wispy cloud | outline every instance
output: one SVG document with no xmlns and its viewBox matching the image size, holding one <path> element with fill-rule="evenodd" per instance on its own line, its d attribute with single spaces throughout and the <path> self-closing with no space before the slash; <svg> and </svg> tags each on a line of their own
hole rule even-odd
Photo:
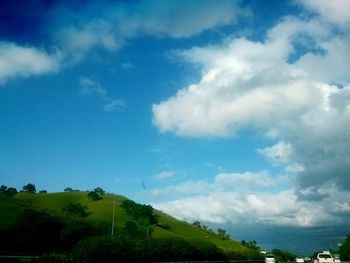
<svg viewBox="0 0 350 263">
<path fill-rule="evenodd" d="M 56 33 L 55 38 L 58 42 L 60 47 L 68 54 L 67 58 L 77 62 L 83 60 L 85 55 L 96 49 L 104 49 L 108 51 L 117 51 L 123 47 L 125 43 L 131 39 L 146 35 L 158 37 L 183 38 L 189 37 L 215 27 L 233 23 L 239 18 L 251 15 L 248 9 L 242 8 L 235 2 L 226 0 L 221 1 L 219 5 L 209 0 L 181 1 L 177 2 L 156 0 L 145 0 L 136 2 L 111 3 L 104 1 L 98 4 L 95 3 L 80 5 L 80 12 L 76 12 L 70 5 L 64 5 L 59 8 L 53 10 L 53 16 L 61 18 L 63 13 L 70 18 L 56 25 Z M 91 16 L 91 10 L 100 15 L 97 17 Z M 79 23 L 71 23 L 72 18 Z M 181 15 L 181 19 L 173 19 Z"/>
<path fill-rule="evenodd" d="M 159 173 L 154 176 L 153 177 L 154 180 L 161 180 L 170 178 L 176 175 L 175 174 L 175 173 L 171 171 L 163 171 Z"/>
<path fill-rule="evenodd" d="M 108 94 L 107 90 L 103 88 L 100 84 L 93 80 L 89 78 L 85 77 L 81 77 L 80 80 L 80 88 L 81 86 L 79 93 L 81 96 L 95 96 L 95 95 L 103 99 L 106 103 L 103 107 L 104 112 L 110 112 L 114 111 L 118 109 L 121 109 L 126 107 L 126 103 L 122 100 L 116 99 L 112 99 Z"/>
</svg>

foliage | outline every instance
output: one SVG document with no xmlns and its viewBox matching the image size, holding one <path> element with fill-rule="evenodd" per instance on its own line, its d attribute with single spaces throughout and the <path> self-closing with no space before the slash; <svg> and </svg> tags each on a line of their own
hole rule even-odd
<svg viewBox="0 0 350 263">
<path fill-rule="evenodd" d="M 1 185 L 0 188 L 0 192 L 5 193 L 7 189 L 7 186 L 3 185 Z"/>
<path fill-rule="evenodd" d="M 261 247 L 257 246 L 257 242 L 255 240 L 246 242 L 247 241 L 243 240 L 242 239 L 241 244 L 244 246 L 251 249 L 256 250 L 260 250 L 260 248 Z"/>
<path fill-rule="evenodd" d="M 133 259 L 137 254 L 134 252 L 137 248 L 137 244 L 128 239 L 123 238 L 113 239 L 109 237 L 100 236 L 98 237 L 90 237 L 80 241 L 74 249 L 72 254 L 74 262 L 84 262 L 88 263 L 93 262 L 139 262 Z"/>
<path fill-rule="evenodd" d="M 129 221 L 126 222 L 123 229 L 124 229 L 125 232 L 133 236 L 140 236 L 145 235 L 145 230 L 140 228 L 138 224 L 134 221 L 129 220 Z"/>
<path fill-rule="evenodd" d="M 141 224 L 148 225 L 154 224 L 158 222 L 154 215 L 153 214 L 153 210 L 152 206 L 148 205 L 144 205 L 138 204 L 135 202 L 131 200 L 126 200 L 122 202 L 121 207 L 125 209 L 130 216 L 135 220 Z"/>
<path fill-rule="evenodd" d="M 100 187 L 98 187 L 94 189 L 94 193 L 95 192 L 99 194 L 102 195 L 106 192 Z"/>
<path fill-rule="evenodd" d="M 97 201 L 102 199 L 102 197 L 98 193 L 94 191 L 90 191 L 88 194 L 88 198 L 94 201 Z"/>
<path fill-rule="evenodd" d="M 62 222 L 56 217 L 51 216 L 46 213 L 27 209 L 24 213 L 23 212 L 14 224 L 12 228 L 0 232 L 0 242 L 2 245 L 1 249 L 9 251 L 13 250 L 26 252 L 34 254 L 52 250 L 60 246 L 60 233 L 62 226 Z"/>
<path fill-rule="evenodd" d="M 67 249 L 71 249 L 73 247 L 81 240 L 85 239 L 85 238 L 94 236 L 101 235 L 103 231 L 102 230 L 101 228 L 87 221 L 83 220 L 69 220 L 67 221 L 66 221 L 64 226 L 60 234 L 60 238 L 63 248 Z"/>
<path fill-rule="evenodd" d="M 29 183 L 26 185 L 24 185 L 22 189 L 23 189 L 23 191 L 31 193 L 35 193 L 36 192 L 36 188 L 34 184 Z"/>
<path fill-rule="evenodd" d="M 64 189 L 64 192 L 71 192 L 74 190 L 70 187 L 68 187 Z"/>
<path fill-rule="evenodd" d="M 97 201 L 102 199 L 102 196 L 105 192 L 102 188 L 98 187 L 96 188 L 92 191 L 91 190 L 88 194 L 88 198 L 94 201 Z"/>
<path fill-rule="evenodd" d="M 350 260 L 350 235 L 349 233 L 346 237 L 346 238 L 343 244 L 340 246 L 339 251 L 341 260 L 348 260 L 346 261 Z"/>
<path fill-rule="evenodd" d="M 153 239 L 148 241 L 143 239 L 135 239 L 128 235 L 124 235 L 112 240 L 110 237 L 99 236 L 87 238 L 78 243 L 73 252 L 73 260 L 77 262 L 152 262 L 156 261 L 207 260 L 224 260 L 226 258 L 216 246 L 210 243 L 199 240 L 187 240 L 180 238 L 173 238 Z"/>
<path fill-rule="evenodd" d="M 222 260 L 226 258 L 222 253 L 216 246 L 211 243 L 201 240 L 188 240 L 181 238 L 164 238 L 162 239 L 152 239 L 148 244 L 148 253 L 150 261 L 181 261 L 218 260 Z"/>
<path fill-rule="evenodd" d="M 62 210 L 64 212 L 70 215 L 80 217 L 85 217 L 89 215 L 90 214 L 92 214 L 87 211 L 87 206 L 79 203 L 69 203 L 69 204 L 65 206 Z"/>
<path fill-rule="evenodd" d="M 196 222 L 191 223 L 201 229 L 202 227 L 200 222 L 198 221 L 194 221 Z"/>
<path fill-rule="evenodd" d="M 39 193 L 42 194 L 47 194 L 47 190 L 40 190 Z"/>
<path fill-rule="evenodd" d="M 9 187 L 6 192 L 8 194 L 6 195 L 12 196 L 16 194 L 17 194 L 17 189 L 13 187 Z"/>
<path fill-rule="evenodd" d="M 9 196 L 13 196 L 13 195 L 17 194 L 17 189 L 13 187 L 8 187 L 4 185 L 1 185 L 0 188 L 0 193 L 5 194 Z"/>
<path fill-rule="evenodd" d="M 273 249 L 272 251 L 272 255 L 273 253 L 278 261 L 286 262 L 290 261 L 294 261 L 296 257 L 296 255 L 285 251 L 279 250 L 281 249 Z"/>
<path fill-rule="evenodd" d="M 218 230 L 218 234 L 221 239 L 224 240 L 229 240 L 230 238 L 229 234 L 226 233 L 226 230 L 219 228 Z"/>
</svg>

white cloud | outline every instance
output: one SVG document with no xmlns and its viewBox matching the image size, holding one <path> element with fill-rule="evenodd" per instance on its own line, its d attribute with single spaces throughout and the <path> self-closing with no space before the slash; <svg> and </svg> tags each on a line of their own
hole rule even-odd
<svg viewBox="0 0 350 263">
<path fill-rule="evenodd" d="M 174 172 L 170 171 L 163 171 L 159 173 L 152 178 L 156 180 L 161 180 L 170 178 L 174 176 L 175 174 Z"/>
<path fill-rule="evenodd" d="M 60 56 L 58 53 L 54 54 L 49 54 L 42 50 L 32 47 L 20 46 L 14 43 L 8 42 L 0 42 L 0 83 L 3 83 L 10 79 L 18 77 L 28 77 L 38 75 L 46 74 L 56 72 L 59 68 Z"/>
<path fill-rule="evenodd" d="M 287 176 L 272 177 L 268 172 L 264 171 L 256 173 L 251 172 L 239 173 L 220 173 L 215 176 L 212 182 L 204 180 L 194 181 L 188 181 L 173 185 L 167 186 L 163 188 L 156 188 L 151 191 L 152 196 L 157 198 L 168 197 L 191 196 L 195 194 L 210 194 L 211 192 L 224 191 L 222 192 L 231 191 L 246 191 L 250 190 L 263 191 L 270 191 L 274 188 L 289 185 L 291 179 Z"/>
<path fill-rule="evenodd" d="M 184 195 L 192 194 L 195 193 L 199 194 L 200 193 L 206 192 L 210 190 L 210 186 L 208 186 L 207 182 L 203 181 L 197 181 L 193 182 L 189 181 L 187 182 L 181 183 L 177 185 L 168 186 L 164 188 L 157 188 L 152 190 L 151 192 L 151 196 L 155 198 L 158 198 L 166 196 L 167 198 L 171 197 L 175 197 L 179 195 L 179 194 Z"/>
<path fill-rule="evenodd" d="M 147 0 L 141 2 L 137 5 L 132 6 L 127 12 L 125 19 L 121 19 L 120 28 L 123 35 L 130 36 L 138 34 L 168 36 L 176 38 L 188 37 L 214 27 L 234 22 L 238 17 L 250 15 L 249 11 L 238 7 L 237 3 L 225 0 L 221 1 L 219 5 L 211 0 L 180 1 L 176 2 L 157 0 Z M 173 19 L 177 17 L 181 17 L 181 19 Z"/>
<path fill-rule="evenodd" d="M 326 0 L 299 0 L 300 4 L 304 6 L 304 7 L 308 9 L 316 12 L 325 19 L 331 22 L 335 23 L 339 25 L 344 26 L 348 25 L 350 21 L 350 2 L 347 0 L 334 0 L 330 1 Z"/>
<path fill-rule="evenodd" d="M 117 51 L 130 39 L 146 35 L 160 37 L 182 38 L 189 37 L 215 27 L 228 24 L 233 23 L 240 17 L 249 16 L 250 12 L 246 9 L 240 8 L 236 2 L 228 0 L 222 0 L 219 5 L 212 1 L 208 0 L 180 1 L 144 0 L 145 1 L 117 3 L 110 4 L 106 3 L 92 3 L 88 5 L 81 6 L 79 12 L 73 10 L 65 9 L 61 6 L 54 11 L 54 16 L 59 18 L 60 24 L 54 37 L 60 44 L 65 51 L 67 59 L 76 62 L 84 59 L 85 55 L 95 49 L 101 48 L 110 51 Z M 62 12 L 68 18 L 66 22 L 61 22 Z M 92 13 L 97 14 L 97 16 L 91 15 Z"/>
<path fill-rule="evenodd" d="M 62 28 L 60 32 L 58 32 L 58 38 L 63 49 L 67 55 L 67 59 L 77 62 L 83 59 L 86 53 L 94 49 L 101 48 L 105 49 L 109 51 L 114 51 L 119 50 L 123 44 L 124 40 L 119 37 L 117 31 L 113 27 L 113 26 L 110 22 L 97 19 L 79 26 L 74 26 L 72 25 L 66 28 Z"/>
<path fill-rule="evenodd" d="M 109 103 L 105 105 L 104 106 L 104 111 L 107 112 L 111 112 L 116 110 L 119 109 L 126 107 L 126 103 L 122 100 L 115 99 L 113 100 Z"/>
<path fill-rule="evenodd" d="M 96 94 L 104 99 L 107 99 L 107 93 L 106 89 L 102 88 L 100 84 L 89 78 L 85 77 L 81 77 L 79 82 L 81 87 L 79 94 L 83 96 L 88 96 Z"/>
<path fill-rule="evenodd" d="M 350 53 L 349 36 L 346 31 L 340 36 L 331 37 L 332 30 L 325 25 L 321 28 L 321 23 L 317 20 L 304 21 L 293 18 L 287 18 L 267 32 L 266 42 L 256 42 L 243 38 L 226 40 L 222 45 L 213 45 L 206 47 L 196 47 L 179 53 L 184 59 L 202 68 L 202 76 L 199 82 L 182 89 L 173 97 L 153 106 L 153 122 L 163 132 L 173 132 L 181 136 L 197 137 L 234 136 L 244 128 L 252 128 L 274 140 L 278 144 L 259 150 L 274 164 L 284 165 L 287 172 L 297 172 L 297 184 L 296 191 L 300 198 L 305 200 L 326 197 L 319 194 L 317 189 L 332 182 L 340 189 L 350 189 L 350 179 L 346 171 L 350 171 L 350 102 L 349 98 L 350 74 L 346 65 L 350 65 Z M 306 48 L 305 53 L 295 57 L 296 46 L 311 42 L 314 48 Z M 302 189 L 309 189 L 305 193 Z"/>
<path fill-rule="evenodd" d="M 126 105 L 125 101 L 118 99 L 112 99 L 108 94 L 107 90 L 104 88 L 97 82 L 89 78 L 85 77 L 81 77 L 79 83 L 80 81 L 80 88 L 81 86 L 79 93 L 81 96 L 92 96 L 96 95 L 101 98 L 107 103 L 103 106 L 103 110 L 106 112 L 110 112 L 126 107 Z"/>
<path fill-rule="evenodd" d="M 349 192 L 345 192 L 339 191 L 333 184 L 319 190 L 324 194 L 328 196 L 319 202 L 309 201 L 300 201 L 298 197 L 293 189 L 288 190 L 272 191 L 254 190 L 247 188 L 229 188 L 231 179 L 226 178 L 222 181 L 222 175 L 216 175 L 214 183 L 192 182 L 188 182 L 187 186 L 193 186 L 192 195 L 185 197 L 179 197 L 172 201 L 160 202 L 151 204 L 156 208 L 170 214 L 181 220 L 206 222 L 215 223 L 231 223 L 236 225 L 243 224 L 259 223 L 275 225 L 299 226 L 303 227 L 318 226 L 328 223 L 338 223 L 348 219 L 349 215 L 344 217 L 344 213 L 349 210 L 349 205 L 348 201 L 350 197 Z M 252 173 L 246 173 L 242 174 L 231 174 L 238 182 L 245 176 L 253 175 Z M 185 183 L 183 183 L 166 189 L 173 194 L 176 189 L 180 190 Z M 270 177 L 270 181 L 277 185 L 283 183 Z M 262 172 L 255 175 L 250 178 L 261 176 Z M 187 191 L 191 191 L 191 187 L 185 187 Z M 229 181 L 229 185 L 224 188 L 222 187 Z M 193 187 L 198 185 L 202 187 Z"/>
<path fill-rule="evenodd" d="M 294 157 L 294 153 L 293 146 L 289 144 L 282 141 L 270 147 L 267 147 L 263 149 L 258 149 L 257 151 L 264 156 L 274 165 L 281 165 L 285 166 L 287 172 L 300 172 L 303 170 L 303 166 L 297 162 L 293 162 Z"/>
</svg>

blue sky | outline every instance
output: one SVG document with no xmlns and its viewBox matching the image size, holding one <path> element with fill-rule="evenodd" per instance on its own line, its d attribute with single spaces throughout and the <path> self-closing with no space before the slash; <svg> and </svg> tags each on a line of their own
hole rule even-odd
<svg viewBox="0 0 350 263">
<path fill-rule="evenodd" d="M 20 189 L 29 182 L 50 192 L 62 191 L 66 186 L 87 191 L 99 186 L 109 192 L 121 194 L 141 203 L 148 203 L 182 220 L 203 222 L 214 226 L 225 225 L 236 239 L 255 239 L 267 249 L 278 247 L 308 254 L 338 241 L 349 231 L 350 199 L 350 132 L 350 75 L 348 69 L 350 58 L 350 6 L 347 0 L 327 1 L 306 0 L 280 1 L 166 1 L 156 0 L 134 1 L 98 1 L 30 0 L 1 2 L 0 22 L 0 183 Z M 272 236 L 272 228 L 285 234 L 300 230 L 300 235 L 311 240 L 307 249 L 300 240 L 284 245 Z"/>
</svg>

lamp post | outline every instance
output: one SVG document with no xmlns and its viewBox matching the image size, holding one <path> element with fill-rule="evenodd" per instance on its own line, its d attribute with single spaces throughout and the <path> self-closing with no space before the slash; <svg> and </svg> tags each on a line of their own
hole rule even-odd
<svg viewBox="0 0 350 263">
<path fill-rule="evenodd" d="M 161 223 L 157 223 L 150 225 L 147 229 L 147 240 L 149 240 L 149 233 L 151 228 L 157 225 L 161 225 Z"/>
</svg>

